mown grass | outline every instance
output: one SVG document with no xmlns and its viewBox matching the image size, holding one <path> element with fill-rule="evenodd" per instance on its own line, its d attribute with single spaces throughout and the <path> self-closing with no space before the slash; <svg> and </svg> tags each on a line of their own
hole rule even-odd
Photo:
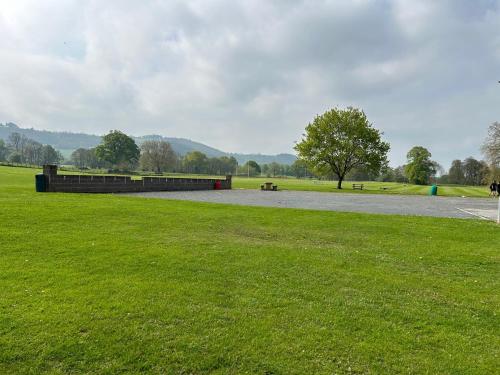
<svg viewBox="0 0 500 375">
<path fill-rule="evenodd" d="M 115 195 L 34 193 L 34 178 L 31 170 L 0 167 L 0 374 L 78 373 L 245 374 L 400 374 L 493 374 L 499 363 L 499 229 L 493 222 L 247 207 L 125 197 Z"/>
<path fill-rule="evenodd" d="M 267 181 L 273 182 L 282 190 L 293 190 L 346 193 L 390 194 L 419 195 L 425 195 L 429 194 L 430 186 L 425 186 L 399 183 L 389 182 L 375 182 L 371 181 L 365 182 L 359 182 L 345 181 L 342 185 L 342 190 L 337 190 L 337 182 L 312 179 L 280 178 L 275 178 L 271 177 L 267 178 L 256 177 L 256 178 L 237 177 L 233 179 L 233 187 L 247 189 L 259 189 L 262 184 Z M 489 191 L 487 187 L 479 186 L 445 185 L 438 185 L 438 195 L 445 196 L 488 197 Z M 353 183 L 358 184 L 363 184 L 363 190 L 353 190 Z"/>
<path fill-rule="evenodd" d="M 430 190 L 430 186 L 426 186 L 391 182 L 357 181 L 344 181 L 342 190 L 337 189 L 337 182 L 324 180 L 310 179 L 299 179 L 291 177 L 255 177 L 233 176 L 233 188 L 240 189 L 260 189 L 261 185 L 268 181 L 272 182 L 278 186 L 280 190 L 314 191 L 323 192 L 375 194 L 429 195 Z M 477 186 L 455 185 L 438 185 L 438 195 L 442 196 L 461 197 L 488 197 L 490 192 L 487 186 Z M 174 177 L 197 178 L 225 178 L 225 176 L 194 174 L 172 173 L 165 173 L 164 176 Z M 60 173 L 65 174 L 89 173 L 111 175 L 100 170 L 79 171 L 73 168 L 64 168 Z M 140 172 L 132 175 L 132 179 L 144 176 L 158 176 L 145 172 Z M 353 183 L 358 184 L 363 184 L 363 190 L 353 189 Z M 39 169 L 28 168 L 34 171 Z"/>
</svg>

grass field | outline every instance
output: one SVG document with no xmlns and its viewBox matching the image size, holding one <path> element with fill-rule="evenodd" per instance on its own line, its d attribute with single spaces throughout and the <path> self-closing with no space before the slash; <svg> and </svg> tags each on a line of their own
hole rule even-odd
<svg viewBox="0 0 500 375">
<path fill-rule="evenodd" d="M 498 370 L 500 341 L 499 252 L 500 229 L 493 223 L 483 221 L 343 213 L 218 205 L 106 195 L 34 193 L 33 170 L 0 166 L 0 374 L 80 373 L 245 374 L 491 374 Z"/>
<path fill-rule="evenodd" d="M 370 181 L 360 182 L 344 181 L 342 190 L 337 190 L 337 181 L 326 181 L 314 179 L 300 179 L 289 177 L 242 177 L 233 176 L 233 188 L 240 189 L 259 189 L 264 182 L 271 181 L 279 186 L 280 190 L 314 191 L 325 192 L 383 194 L 424 195 L 429 194 L 430 186 L 425 186 L 399 183 L 389 182 L 378 182 Z M 442 196 L 489 197 L 489 191 L 487 186 L 443 185 L 438 185 L 438 195 Z M 174 177 L 201 178 L 224 178 L 224 176 L 214 176 L 191 174 L 166 174 L 164 175 Z M 83 173 L 72 168 L 66 168 L 59 173 L 66 174 L 70 174 Z M 363 190 L 353 190 L 353 183 L 365 185 Z M 132 176 L 132 178 L 141 178 L 141 175 L 148 175 L 145 171 Z M 93 170 L 86 173 L 104 173 L 101 171 Z"/>
<path fill-rule="evenodd" d="M 430 186 L 423 186 L 389 182 L 353 182 L 347 181 L 343 182 L 343 190 L 336 189 L 337 182 L 333 181 L 323 181 L 306 179 L 286 178 L 254 178 L 238 177 L 233 179 L 233 188 L 258 189 L 265 181 L 271 181 L 276 184 L 283 190 L 302 190 L 307 191 L 360 193 L 379 194 L 379 193 L 390 194 L 425 195 L 429 193 Z M 485 186 L 478 187 L 453 185 L 438 186 L 438 195 L 445 196 L 489 197 L 489 190 Z M 360 184 L 364 184 L 364 190 L 352 190 L 352 183 Z"/>
</svg>

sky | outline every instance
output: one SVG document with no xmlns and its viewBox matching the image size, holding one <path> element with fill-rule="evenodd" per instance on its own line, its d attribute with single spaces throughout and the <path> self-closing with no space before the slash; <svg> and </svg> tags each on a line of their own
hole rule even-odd
<svg viewBox="0 0 500 375">
<path fill-rule="evenodd" d="M 155 134 L 192 139 L 229 152 L 277 154 L 291 151 L 313 118 L 334 107 L 358 106 L 391 145 L 390 162 L 393 166 L 404 164 L 408 150 L 415 145 L 425 146 L 446 169 L 455 158 L 481 157 L 479 148 L 491 123 L 500 119 L 500 0 L 411 0 L 347 1 L 253 0 L 249 1 L 75 0 L 0 0 L 0 123 L 13 122 L 22 127 L 103 134 L 114 128 L 133 135 Z"/>
</svg>

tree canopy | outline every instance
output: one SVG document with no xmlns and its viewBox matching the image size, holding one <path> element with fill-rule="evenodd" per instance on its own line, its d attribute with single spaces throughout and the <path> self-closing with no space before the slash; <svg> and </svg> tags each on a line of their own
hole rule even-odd
<svg viewBox="0 0 500 375">
<path fill-rule="evenodd" d="M 301 158 L 310 166 L 320 173 L 326 175 L 335 174 L 338 179 L 337 189 L 342 189 L 342 182 L 349 171 L 356 167 L 362 167 L 367 171 L 378 173 L 387 162 L 387 154 L 390 148 L 389 143 L 382 141 L 380 131 L 374 128 L 367 118 L 364 112 L 356 108 L 349 107 L 345 109 L 334 108 L 315 118 L 313 122 L 308 125 L 301 141 L 295 145 L 295 149 Z"/>
<path fill-rule="evenodd" d="M 133 139 L 125 134 L 117 130 L 114 130 L 104 136 L 100 145 L 96 147 L 96 155 L 103 160 L 120 169 L 127 169 L 137 163 L 140 155 L 140 150 Z"/>
<path fill-rule="evenodd" d="M 408 163 L 405 166 L 405 173 L 410 183 L 421 185 L 425 185 L 429 183 L 431 177 L 435 175 L 439 166 L 436 162 L 432 161 L 431 158 L 432 154 L 425 148 L 421 146 L 414 146 L 407 154 Z"/>
<path fill-rule="evenodd" d="M 487 182 L 486 181 L 489 173 L 489 169 L 487 163 L 483 161 L 479 161 L 472 157 L 467 157 L 462 164 L 463 165 L 464 181 L 465 185 L 473 185 L 477 186 Z"/>
</svg>

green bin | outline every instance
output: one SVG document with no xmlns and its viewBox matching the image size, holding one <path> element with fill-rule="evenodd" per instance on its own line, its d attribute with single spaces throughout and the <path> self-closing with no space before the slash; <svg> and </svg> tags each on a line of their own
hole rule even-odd
<svg viewBox="0 0 500 375">
<path fill-rule="evenodd" d="M 436 185 L 432 185 L 430 189 L 430 195 L 433 196 L 437 196 L 438 186 Z"/>
<path fill-rule="evenodd" d="M 43 174 L 38 174 L 35 176 L 36 186 L 36 192 L 46 192 L 46 182 L 45 175 Z"/>
</svg>

